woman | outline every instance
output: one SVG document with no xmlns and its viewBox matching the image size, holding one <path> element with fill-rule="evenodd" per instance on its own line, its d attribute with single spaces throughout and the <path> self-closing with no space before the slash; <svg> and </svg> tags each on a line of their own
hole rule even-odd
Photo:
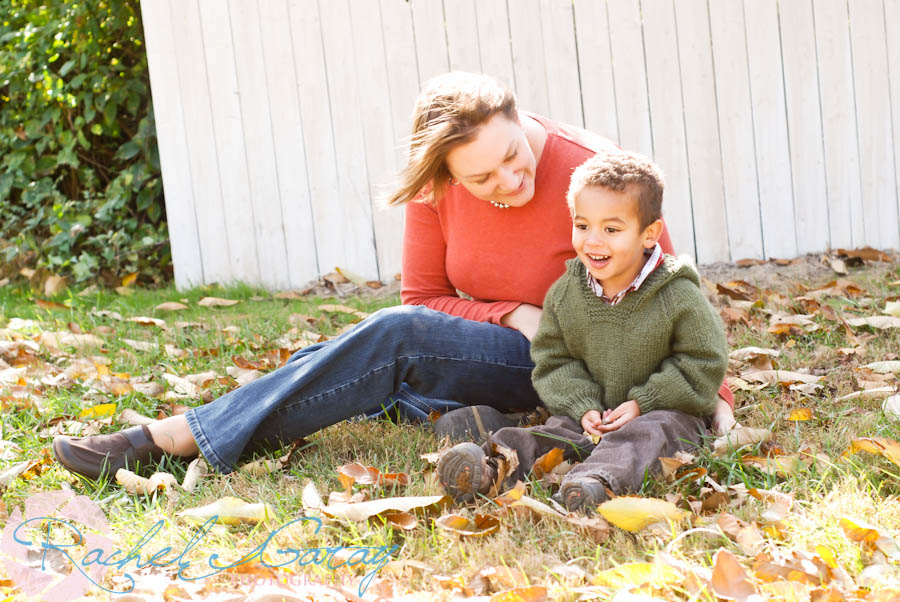
<svg viewBox="0 0 900 602">
<path fill-rule="evenodd" d="M 398 396 L 427 403 L 433 398 L 503 409 L 536 407 L 540 402 L 530 382 L 529 341 L 537 330 L 544 294 L 564 269 L 565 260 L 575 255 L 570 242 L 571 222 L 564 197 L 572 170 L 588 157 L 615 144 L 591 133 L 517 110 L 514 93 L 488 76 L 451 72 L 430 81 L 416 103 L 409 162 L 388 205 L 407 204 L 403 251 L 402 306 L 380 310 L 337 339 L 300 350 L 285 366 L 206 405 L 146 426 L 111 434 L 82 438 L 59 436 L 54 441 L 54 452 L 65 468 L 92 478 L 114 475 L 118 467 L 155 462 L 163 453 L 188 457 L 201 451 L 208 463 L 224 474 L 231 471 L 245 452 L 290 441 L 359 414 L 375 412 Z M 730 404 L 720 401 L 717 419 L 727 425 L 734 422 Z M 673 251 L 667 231 L 660 241 L 666 253 Z M 719 394 L 732 399 L 725 385 Z"/>
</svg>

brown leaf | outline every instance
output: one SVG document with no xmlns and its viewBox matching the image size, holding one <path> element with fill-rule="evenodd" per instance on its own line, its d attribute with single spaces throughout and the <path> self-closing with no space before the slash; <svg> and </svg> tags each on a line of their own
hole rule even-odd
<svg viewBox="0 0 900 602">
<path fill-rule="evenodd" d="M 125 469 L 118 469 L 115 476 L 116 482 L 120 484 L 128 493 L 148 495 L 160 490 L 174 490 L 178 485 L 174 476 L 168 473 L 162 472 L 154 473 L 149 479 L 139 476 L 132 472 Z"/>
<path fill-rule="evenodd" d="M 385 498 L 358 503 L 345 503 L 329 505 L 321 507 L 322 512 L 331 517 L 354 521 L 361 521 L 388 511 L 410 511 L 414 509 L 425 509 L 442 505 L 450 501 L 448 496 L 409 496 L 407 497 L 399 497 Z"/>
<path fill-rule="evenodd" d="M 435 520 L 435 525 L 439 527 L 440 529 L 464 536 L 480 537 L 495 533 L 499 530 L 500 525 L 500 521 L 497 517 L 489 515 L 477 514 L 471 519 L 465 517 L 457 514 L 447 514 Z"/>
<path fill-rule="evenodd" d="M 732 281 L 726 284 L 717 283 L 717 292 L 725 295 L 732 299 L 749 301 L 754 299 L 758 294 L 758 289 L 745 281 L 738 280 Z"/>
<path fill-rule="evenodd" d="M 408 512 L 392 512 L 388 511 L 379 515 L 388 525 L 407 531 L 415 529 L 418 525 L 418 521 L 414 515 Z"/>
<path fill-rule="evenodd" d="M 721 437 L 715 440 L 713 446 L 716 455 L 724 455 L 730 449 L 736 449 L 746 445 L 756 444 L 770 439 L 772 435 L 771 431 L 767 429 L 758 429 L 740 426 L 733 429 Z"/>
<path fill-rule="evenodd" d="M 49 275 L 44 284 L 43 290 L 45 296 L 52 297 L 62 293 L 67 287 L 67 280 L 65 277 L 61 277 L 57 275 Z"/>
<path fill-rule="evenodd" d="M 724 549 L 720 549 L 715 555 L 714 566 L 711 581 L 712 590 L 718 597 L 741 602 L 756 594 L 756 590 L 745 571 L 733 554 Z"/>
<path fill-rule="evenodd" d="M 851 250 L 839 248 L 834 252 L 839 256 L 856 258 L 871 261 L 891 262 L 892 260 L 891 256 L 883 252 L 868 246 L 865 247 Z"/>
<path fill-rule="evenodd" d="M 900 318 L 892 316 L 873 316 L 869 317 L 851 318 L 846 321 L 850 326 L 855 327 L 868 326 L 879 329 L 900 328 Z"/>
</svg>

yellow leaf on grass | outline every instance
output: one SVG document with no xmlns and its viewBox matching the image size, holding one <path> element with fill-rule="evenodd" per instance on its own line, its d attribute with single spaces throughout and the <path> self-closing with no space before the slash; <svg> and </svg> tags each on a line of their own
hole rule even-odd
<svg viewBox="0 0 900 602">
<path fill-rule="evenodd" d="M 651 524 L 667 520 L 678 521 L 689 515 L 688 512 L 678 509 L 674 504 L 660 499 L 625 496 L 620 496 L 599 505 L 598 511 L 607 521 L 620 528 L 632 532 L 637 532 Z"/>
<path fill-rule="evenodd" d="M 135 283 L 138 277 L 138 273 L 137 272 L 126 275 L 121 282 L 123 287 L 128 287 Z"/>
<path fill-rule="evenodd" d="M 658 586 L 682 582 L 684 576 L 679 570 L 672 566 L 657 562 L 653 563 L 645 562 L 632 562 L 599 572 L 591 579 L 591 583 L 595 585 L 612 587 L 617 589 L 629 586 L 636 586 L 649 583 Z"/>
<path fill-rule="evenodd" d="M 117 403 L 107 403 L 105 404 L 101 404 L 86 408 L 80 412 L 79 419 L 99 419 L 114 415 L 117 409 Z"/>
<path fill-rule="evenodd" d="M 499 530 L 500 522 L 498 518 L 490 515 L 476 514 L 472 520 L 468 518 L 457 514 L 447 514 L 435 520 L 435 525 L 441 529 L 458 535 L 480 537 L 495 533 Z"/>
<path fill-rule="evenodd" d="M 270 519 L 275 516 L 273 509 L 266 503 L 248 503 L 238 498 L 226 496 L 210 504 L 182 511 L 176 514 L 201 524 L 215 515 L 217 522 L 232 525 L 244 523 L 253 524 Z"/>
<path fill-rule="evenodd" d="M 794 408 L 790 413 L 788 420 L 791 421 L 809 421 L 812 417 L 812 410 L 809 408 Z"/>
<path fill-rule="evenodd" d="M 564 451 L 562 448 L 554 448 L 543 455 L 536 460 L 532 468 L 535 477 L 539 479 L 552 470 L 563 461 Z"/>
<path fill-rule="evenodd" d="M 884 313 L 888 315 L 900 318 L 900 301 L 889 301 L 885 303 Z"/>
<path fill-rule="evenodd" d="M 852 440 L 850 447 L 842 454 L 846 456 L 859 451 L 864 451 L 885 457 L 895 464 L 900 466 L 900 443 L 892 439 L 879 437 L 875 438 L 860 438 Z"/>
</svg>

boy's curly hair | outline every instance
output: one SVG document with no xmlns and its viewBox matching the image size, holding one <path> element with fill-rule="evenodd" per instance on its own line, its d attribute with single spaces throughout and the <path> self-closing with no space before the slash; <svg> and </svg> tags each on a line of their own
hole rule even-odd
<svg viewBox="0 0 900 602">
<path fill-rule="evenodd" d="M 597 154 L 575 169 L 571 177 L 570 184 L 567 194 L 567 201 L 570 211 L 574 215 L 574 199 L 585 187 L 596 186 L 618 191 L 634 190 L 638 203 L 637 211 L 642 229 L 662 217 L 661 207 L 664 185 L 663 172 L 648 158 L 639 154 L 622 150 L 616 150 Z"/>
</svg>

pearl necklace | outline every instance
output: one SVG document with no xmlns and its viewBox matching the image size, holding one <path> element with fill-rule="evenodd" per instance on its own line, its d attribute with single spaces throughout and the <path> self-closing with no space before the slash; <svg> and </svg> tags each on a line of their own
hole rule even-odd
<svg viewBox="0 0 900 602">
<path fill-rule="evenodd" d="M 510 208 L 510 205 L 505 203 L 496 202 L 496 201 L 491 200 L 489 201 L 494 207 L 502 209 L 506 209 Z"/>
</svg>

